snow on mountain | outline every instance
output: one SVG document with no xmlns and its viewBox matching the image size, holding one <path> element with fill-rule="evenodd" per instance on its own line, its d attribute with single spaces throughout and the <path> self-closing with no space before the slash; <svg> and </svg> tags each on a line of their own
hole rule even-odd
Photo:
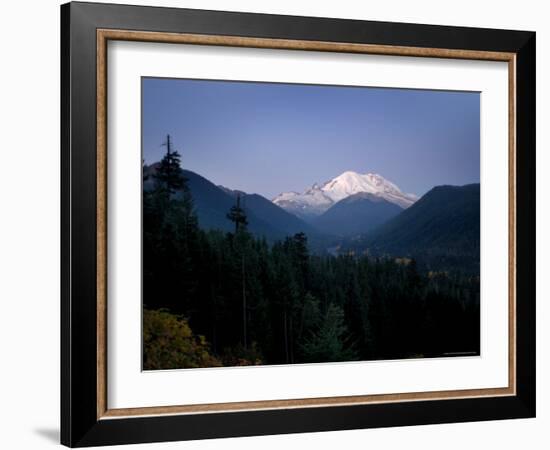
<svg viewBox="0 0 550 450">
<path fill-rule="evenodd" d="M 329 209 L 335 202 L 318 187 L 314 186 L 302 194 L 295 192 L 286 192 L 279 195 L 272 200 L 276 205 L 302 218 L 309 218 L 317 216 Z"/>
<path fill-rule="evenodd" d="M 387 180 L 380 175 L 371 173 L 363 174 L 351 171 L 347 171 L 321 185 L 315 184 L 303 193 L 291 192 L 281 193 L 271 201 L 288 211 L 305 218 L 320 215 L 337 202 L 352 195 L 359 193 L 367 193 L 380 197 L 405 209 L 412 205 L 418 198 L 415 194 L 404 193 L 393 183 Z"/>
</svg>

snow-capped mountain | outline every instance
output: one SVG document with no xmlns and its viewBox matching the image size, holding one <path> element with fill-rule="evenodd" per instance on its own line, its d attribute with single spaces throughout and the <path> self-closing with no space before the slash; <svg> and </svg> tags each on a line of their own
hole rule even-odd
<svg viewBox="0 0 550 450">
<path fill-rule="evenodd" d="M 363 174 L 351 171 L 347 171 L 321 185 L 315 184 L 303 193 L 291 192 L 281 193 L 271 201 L 275 204 L 288 211 L 305 218 L 320 215 L 329 209 L 332 205 L 345 198 L 358 193 L 368 193 L 380 197 L 405 209 L 412 205 L 418 198 L 415 194 L 404 193 L 393 183 L 387 180 L 380 175 L 371 173 Z"/>
</svg>

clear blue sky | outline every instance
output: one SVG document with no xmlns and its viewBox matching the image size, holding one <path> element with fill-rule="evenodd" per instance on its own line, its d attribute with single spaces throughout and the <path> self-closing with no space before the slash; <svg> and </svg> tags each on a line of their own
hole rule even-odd
<svg viewBox="0 0 550 450">
<path fill-rule="evenodd" d="M 444 184 L 461 185 L 480 181 L 480 93 L 331 86 L 144 78 L 142 94 L 143 156 L 147 164 L 160 160 L 166 149 L 161 145 L 168 133 L 182 157 L 182 167 L 198 173 L 216 184 L 271 198 L 284 191 L 302 191 L 316 182 L 322 183 L 347 170 L 378 173 L 396 184 L 404 191 L 422 195 L 434 186 Z"/>
</svg>

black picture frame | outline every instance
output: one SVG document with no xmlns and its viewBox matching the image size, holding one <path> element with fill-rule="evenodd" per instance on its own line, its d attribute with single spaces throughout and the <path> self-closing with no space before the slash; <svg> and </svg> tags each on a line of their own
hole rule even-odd
<svg viewBox="0 0 550 450">
<path fill-rule="evenodd" d="M 535 32 L 318 18 L 88 3 L 77 2 L 61 5 L 61 342 L 61 444 L 73 447 L 321 431 L 535 417 L 535 126 Z M 366 44 L 428 48 L 510 52 L 516 55 L 516 318 L 516 395 L 510 396 L 313 407 L 220 413 L 147 416 L 111 419 L 97 418 L 97 368 L 98 354 L 96 321 L 97 313 L 97 215 L 96 62 L 98 29 L 130 30 Z"/>
</svg>

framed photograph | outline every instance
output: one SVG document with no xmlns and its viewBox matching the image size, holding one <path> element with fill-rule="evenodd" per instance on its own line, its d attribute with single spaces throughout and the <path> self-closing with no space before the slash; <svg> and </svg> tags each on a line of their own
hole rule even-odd
<svg viewBox="0 0 550 450">
<path fill-rule="evenodd" d="M 62 315 L 61 442 L 70 447 L 535 417 L 535 32 L 531 32 L 71 2 L 61 7 L 62 110 Z"/>
</svg>

